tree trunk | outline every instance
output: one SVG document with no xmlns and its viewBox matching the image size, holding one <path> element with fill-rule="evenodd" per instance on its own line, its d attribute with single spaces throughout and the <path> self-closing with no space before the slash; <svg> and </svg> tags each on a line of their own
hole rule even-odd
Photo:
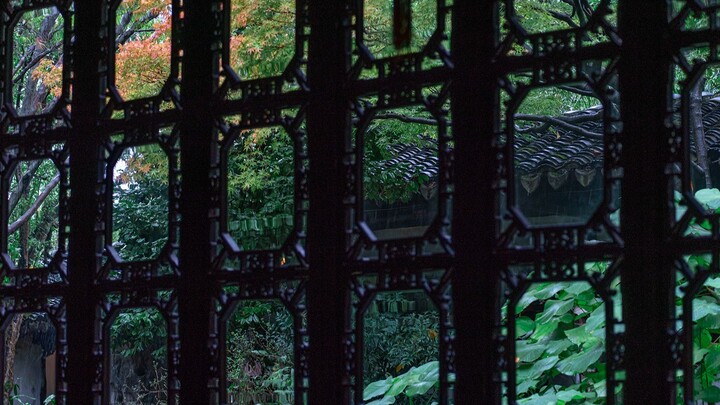
<svg viewBox="0 0 720 405">
<path fill-rule="evenodd" d="M 13 403 L 10 399 L 14 392 L 14 363 L 16 351 L 16 346 L 20 336 L 21 326 L 24 318 L 24 314 L 15 314 L 10 325 L 6 330 L 5 335 L 5 357 L 4 396 L 7 403 Z"/>
</svg>

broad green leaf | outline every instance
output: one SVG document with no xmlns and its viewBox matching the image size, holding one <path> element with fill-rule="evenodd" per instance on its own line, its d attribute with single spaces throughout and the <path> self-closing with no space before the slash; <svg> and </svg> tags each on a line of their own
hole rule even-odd
<svg viewBox="0 0 720 405">
<path fill-rule="evenodd" d="M 538 301 L 538 298 L 534 295 L 529 293 L 529 292 L 525 294 L 524 294 L 519 301 L 516 307 L 516 313 L 520 313 L 526 309 L 529 305 L 536 301 Z"/>
<path fill-rule="evenodd" d="M 534 343 L 527 340 L 521 340 L 516 342 L 516 355 L 521 362 L 532 362 L 538 359 L 545 352 L 546 346 L 540 342 Z"/>
<path fill-rule="evenodd" d="M 539 284 L 537 289 L 535 291 L 534 296 L 541 300 L 545 300 L 550 298 L 554 296 L 558 293 L 566 288 L 566 284 L 554 282 L 553 283 Z"/>
<path fill-rule="evenodd" d="M 601 327 L 605 326 L 605 305 L 600 305 L 593 311 L 587 319 L 585 326 L 587 331 L 591 333 L 595 330 Z"/>
<path fill-rule="evenodd" d="M 383 397 L 383 398 L 370 402 L 367 403 L 367 405 L 387 405 L 394 404 L 395 402 L 395 397 Z"/>
<path fill-rule="evenodd" d="M 697 321 L 706 316 L 710 314 L 720 314 L 720 305 L 717 304 L 714 299 L 706 297 L 701 297 L 693 300 L 693 321 Z"/>
<path fill-rule="evenodd" d="M 528 372 L 528 379 L 534 379 L 540 376 L 544 372 L 552 368 L 557 364 L 559 360 L 559 356 L 551 356 L 537 361 L 533 364 Z"/>
<path fill-rule="evenodd" d="M 712 276 L 707 279 L 705 283 L 706 286 L 711 287 L 716 289 L 720 289 L 720 277 L 714 276 Z"/>
<path fill-rule="evenodd" d="M 705 362 L 704 365 L 707 371 L 715 373 L 720 370 L 720 349 L 717 345 L 713 345 L 709 352 L 705 358 Z M 705 348 L 701 350 L 706 350 Z"/>
<path fill-rule="evenodd" d="M 394 382 L 385 395 L 386 397 L 389 396 L 395 397 L 396 396 L 403 392 L 410 382 L 408 378 L 404 378 L 396 377 Z"/>
<path fill-rule="evenodd" d="M 572 345 L 571 341 L 567 339 L 562 339 L 558 340 L 547 341 L 543 343 L 546 347 L 548 355 L 558 355 L 564 351 Z"/>
<path fill-rule="evenodd" d="M 558 321 L 562 324 L 573 324 L 575 317 L 572 312 L 568 312 L 559 317 Z"/>
<path fill-rule="evenodd" d="M 602 398 L 606 397 L 607 387 L 607 379 L 603 379 L 593 384 L 593 387 L 598 397 L 598 398 Z"/>
<path fill-rule="evenodd" d="M 706 387 L 700 391 L 696 397 L 697 400 L 704 401 L 709 403 L 713 403 L 720 402 L 720 388 L 713 385 L 709 385 L 711 386 Z"/>
<path fill-rule="evenodd" d="M 720 313 L 716 314 L 709 314 L 701 318 L 697 321 L 697 325 L 702 328 L 715 330 L 720 329 Z"/>
<path fill-rule="evenodd" d="M 565 334 L 570 341 L 574 344 L 580 346 L 585 342 L 591 339 L 596 340 L 596 338 L 587 332 L 586 325 L 582 325 L 576 328 L 564 331 Z"/>
<path fill-rule="evenodd" d="M 557 363 L 557 370 L 564 374 L 571 375 L 587 372 L 591 365 L 599 360 L 603 352 L 603 347 L 600 343 L 593 346 L 578 353 L 576 353 L 562 360 Z"/>
<path fill-rule="evenodd" d="M 531 337 L 535 340 L 540 340 L 545 337 L 550 335 L 556 331 L 558 327 L 559 323 L 556 319 L 556 321 L 544 323 L 536 323 L 536 327 L 534 332 Z"/>
<path fill-rule="evenodd" d="M 545 304 L 544 310 L 536 319 L 536 323 L 541 324 L 551 321 L 553 318 L 561 316 L 570 311 L 574 305 L 573 300 L 548 300 Z"/>
<path fill-rule="evenodd" d="M 388 377 L 387 379 L 373 382 L 368 385 L 363 391 L 363 399 L 368 400 L 385 394 L 392 385 L 393 381 L 393 377 Z"/>
<path fill-rule="evenodd" d="M 530 389 L 535 387 L 538 381 L 534 379 L 526 379 L 526 380 L 519 384 L 518 385 L 516 390 L 517 394 L 523 394 L 527 392 Z"/>
<path fill-rule="evenodd" d="M 693 355 L 693 364 L 700 362 L 709 351 L 708 349 L 702 349 L 695 347 L 694 346 Z"/>
<path fill-rule="evenodd" d="M 699 190 L 695 193 L 695 197 L 697 201 L 707 209 L 714 211 L 720 207 L 720 191 L 716 187 L 711 189 L 703 189 Z"/>
<path fill-rule="evenodd" d="M 411 397 L 424 394 L 428 391 L 434 386 L 435 386 L 437 382 L 434 383 L 430 381 L 420 381 L 415 383 L 411 384 L 406 388 L 405 393 L 406 396 Z"/>
<path fill-rule="evenodd" d="M 530 332 L 532 332 L 535 327 L 535 322 L 528 317 L 522 316 L 516 319 L 516 335 L 520 337 L 525 335 Z"/>
<path fill-rule="evenodd" d="M 698 340 L 699 346 L 702 348 L 708 348 L 712 343 L 712 337 L 709 331 L 705 329 L 703 329 L 700 333 L 696 335 Z"/>
<path fill-rule="evenodd" d="M 535 394 L 527 398 L 518 400 L 518 403 L 524 405 L 555 405 L 557 401 L 556 393 L 551 390 L 542 395 Z"/>
<path fill-rule="evenodd" d="M 573 400 L 580 400 L 585 399 L 585 395 L 577 390 L 571 389 L 565 389 L 567 390 L 562 390 L 557 393 L 557 399 L 560 401 L 569 402 Z"/>
<path fill-rule="evenodd" d="M 575 296 L 585 292 L 592 289 L 592 288 L 588 283 L 584 282 L 574 282 L 567 286 L 563 291 L 570 296 Z"/>
</svg>

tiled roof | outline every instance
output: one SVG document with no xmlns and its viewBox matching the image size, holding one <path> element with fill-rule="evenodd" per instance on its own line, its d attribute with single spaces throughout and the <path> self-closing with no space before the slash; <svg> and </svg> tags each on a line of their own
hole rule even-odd
<svg viewBox="0 0 720 405">
<path fill-rule="evenodd" d="M 380 164 L 381 168 L 385 169 L 389 169 L 397 165 L 404 163 L 416 170 L 404 172 L 403 178 L 408 181 L 417 173 L 421 173 L 426 175 L 430 178 L 437 176 L 439 163 L 436 150 L 429 148 L 422 148 L 412 145 L 394 144 L 389 147 L 389 152 L 393 157 L 385 161 Z"/>
<path fill-rule="evenodd" d="M 574 121 L 573 125 L 583 129 L 574 131 L 570 126 L 557 125 L 560 123 L 545 122 L 517 121 L 518 128 L 515 135 L 515 157 L 516 173 L 520 178 L 522 186 L 531 194 L 545 178 L 555 190 L 574 178 L 582 186 L 588 186 L 603 169 L 603 142 L 601 136 L 593 137 L 582 134 L 583 131 L 599 135 L 603 133 L 602 106 L 596 106 L 585 110 L 569 112 L 552 118 L 552 120 Z M 437 151 L 432 148 L 420 148 L 415 146 L 397 144 L 390 147 L 392 158 L 382 163 L 383 167 L 390 168 L 401 163 L 406 163 L 432 178 L 438 175 L 438 166 Z M 720 97 L 703 99 L 703 119 L 706 143 L 709 150 L 720 150 Z M 406 172 L 407 181 L 413 176 L 416 170 Z M 679 111 L 679 100 L 675 99 L 676 110 Z M 674 116 L 676 124 L 680 117 L 679 112 Z M 691 139 L 691 150 L 695 149 Z"/>
<path fill-rule="evenodd" d="M 596 168 L 602 167 L 603 145 L 601 140 L 597 138 L 588 138 L 569 129 L 550 123 L 537 123 L 521 132 L 516 130 L 514 151 L 517 173 L 523 174 L 553 171 Z M 598 134 L 603 134 L 601 107 L 594 107 L 583 111 L 568 113 L 558 118 L 562 119 L 588 116 L 589 121 L 576 124 L 583 129 Z"/>
</svg>

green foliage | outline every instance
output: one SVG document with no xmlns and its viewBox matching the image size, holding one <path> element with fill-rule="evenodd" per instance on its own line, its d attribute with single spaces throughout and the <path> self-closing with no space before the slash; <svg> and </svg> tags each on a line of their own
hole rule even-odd
<svg viewBox="0 0 720 405">
<path fill-rule="evenodd" d="M 8 403 L 15 405 L 30 405 L 34 404 L 35 398 L 30 397 L 20 394 L 20 385 L 9 381 L 6 381 L 3 387 L 3 397 L 7 399 Z M 55 395 L 51 394 L 44 399 L 42 403 L 44 405 L 55 405 L 56 403 Z"/>
<path fill-rule="evenodd" d="M 516 354 L 519 403 L 527 404 L 560 392 L 582 393 L 579 398 L 571 397 L 566 403 L 579 403 L 571 401 L 580 400 L 584 403 L 604 403 L 606 397 L 604 365 L 601 360 L 605 343 L 605 306 L 588 283 L 538 283 L 531 285 L 516 307 Z M 592 271 L 604 271 L 604 265 L 597 264 Z"/>
<path fill-rule="evenodd" d="M 377 405 L 394 404 L 401 396 L 407 398 L 408 405 L 433 404 L 438 404 L 432 399 L 431 390 L 437 390 L 439 383 L 439 365 L 438 361 L 431 361 L 417 367 L 413 367 L 406 372 L 395 377 L 391 377 L 371 383 L 363 390 L 363 400 L 368 401 L 367 405 Z"/>
<path fill-rule="evenodd" d="M 570 111 L 575 111 L 589 108 L 600 105 L 598 98 L 585 96 L 555 87 L 544 87 L 531 90 L 523 100 L 517 112 L 521 114 L 533 114 L 547 116 L 558 116 Z"/>
<path fill-rule="evenodd" d="M 393 0 L 364 0 L 365 21 L 364 42 L 375 57 L 386 57 L 396 55 L 400 53 L 418 52 L 425 46 L 437 27 L 436 21 L 437 13 L 436 0 L 411 0 L 412 19 L 411 32 L 411 45 L 406 49 L 398 50 L 394 48 L 392 39 L 393 29 Z"/>
<path fill-rule="evenodd" d="M 53 102 L 59 94 L 60 88 L 55 89 L 61 71 L 63 50 L 62 45 L 64 20 L 55 7 L 47 7 L 30 10 L 23 14 L 13 32 L 13 47 L 12 64 L 15 68 L 15 77 L 13 89 L 13 106 L 23 115 L 32 114 L 43 110 Z M 37 98 L 25 98 L 26 94 L 37 95 Z M 26 104 L 31 101 L 34 105 Z"/>
<path fill-rule="evenodd" d="M 241 301 L 227 324 L 227 369 L 228 393 L 231 404 L 259 403 L 284 405 L 292 403 L 293 393 L 293 319 L 283 305 L 275 301 Z"/>
<path fill-rule="evenodd" d="M 233 0 L 231 15 L 231 65 L 243 79 L 254 79 L 275 76 L 281 74 L 288 65 L 294 54 L 295 48 L 294 44 L 295 40 L 294 24 L 295 14 L 295 2 L 286 0 Z"/>
<path fill-rule="evenodd" d="M 59 195 L 57 191 L 58 187 L 54 186 L 51 191 L 23 226 L 8 236 L 8 252 L 17 266 L 33 268 L 47 265 L 58 246 L 58 199 Z M 40 197 L 53 178 L 58 175 L 58 171 L 53 162 L 48 159 L 41 162 L 27 161 L 19 162 L 13 174 L 11 180 L 10 194 L 18 195 L 17 204 L 10 214 L 8 223 L 12 224 L 25 214 L 30 212 L 33 205 Z M 30 174 L 31 178 L 25 189 L 21 180 L 26 173 Z"/>
<path fill-rule="evenodd" d="M 168 233 L 168 169 L 167 156 L 158 145 L 143 145 L 124 150 L 120 164 L 125 166 L 116 172 L 114 182 L 113 227 L 113 245 L 123 259 L 128 261 L 151 259 L 157 257 L 167 241 Z"/>
<path fill-rule="evenodd" d="M 364 359 L 365 381 L 372 381 L 394 376 L 412 366 L 423 364 L 438 358 L 438 316 L 435 311 L 421 313 L 409 312 L 403 313 L 384 312 L 370 313 L 365 316 L 365 338 Z M 387 307 L 392 309 L 392 303 Z"/>
<path fill-rule="evenodd" d="M 161 358 L 165 357 L 166 353 L 167 329 L 165 320 L 160 312 L 154 308 L 131 308 L 122 311 L 118 314 L 110 329 L 111 335 L 111 350 L 125 357 L 130 357 L 147 351 L 151 352 L 153 356 L 159 363 L 164 364 Z"/>
<path fill-rule="evenodd" d="M 246 249 L 265 249 L 280 246 L 288 236 L 293 224 L 294 174 L 294 162 L 292 141 L 282 128 L 269 128 L 244 131 L 238 138 L 230 151 L 228 159 L 228 226 L 230 231 Z"/>
<path fill-rule="evenodd" d="M 693 355 L 693 375 L 695 398 L 709 403 L 720 402 L 720 389 L 713 384 L 720 379 L 720 343 L 717 338 L 720 334 L 720 275 L 714 273 L 710 275 L 693 299 L 692 311 Z M 720 191 L 716 189 L 700 189 L 695 194 L 695 198 L 705 209 L 707 213 L 720 213 Z M 712 260 L 711 254 L 696 254 L 686 257 L 688 265 L 700 272 L 709 270 Z M 710 236 L 711 226 L 707 220 L 699 221 L 692 219 L 689 232 L 693 236 Z M 684 277 L 679 276 L 676 282 L 677 286 L 676 303 L 679 312 L 681 311 L 683 290 L 688 282 Z M 685 209 L 681 204 L 677 204 L 678 208 L 678 216 L 682 215 Z"/>
<path fill-rule="evenodd" d="M 516 0 L 514 3 L 514 11 L 524 29 L 531 33 L 547 32 L 567 29 L 579 26 L 586 22 L 589 16 L 595 11 L 601 0 L 590 0 L 586 3 L 591 7 L 590 14 L 582 13 L 577 12 L 571 2 L 560 0 Z M 611 8 L 615 9 L 617 1 L 611 1 Z M 609 18 L 612 24 L 615 20 L 614 12 Z M 558 15 L 567 16 L 566 19 L 557 18 Z"/>
</svg>

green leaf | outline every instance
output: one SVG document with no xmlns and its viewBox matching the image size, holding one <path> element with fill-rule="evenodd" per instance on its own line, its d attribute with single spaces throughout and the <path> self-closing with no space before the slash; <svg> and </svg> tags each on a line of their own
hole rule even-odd
<svg viewBox="0 0 720 405">
<path fill-rule="evenodd" d="M 523 316 L 516 319 L 516 335 L 520 337 L 532 332 L 535 327 L 535 322 L 528 317 Z"/>
<path fill-rule="evenodd" d="M 559 323 L 557 320 L 552 322 L 542 323 L 536 323 L 536 328 L 531 337 L 535 340 L 540 340 L 545 337 L 553 333 L 557 330 Z"/>
<path fill-rule="evenodd" d="M 707 371 L 712 372 L 713 374 L 720 370 L 720 347 L 717 345 L 713 345 L 709 352 L 705 358 L 704 365 Z M 705 348 L 701 350 L 706 350 Z"/>
<path fill-rule="evenodd" d="M 704 329 L 698 334 L 697 335 L 697 339 L 700 347 L 703 348 L 708 348 L 712 343 L 712 337 L 709 331 L 705 329 Z"/>
<path fill-rule="evenodd" d="M 535 394 L 528 398 L 518 400 L 518 403 L 524 405 L 552 405 L 557 402 L 557 398 L 556 393 L 551 390 L 542 395 Z"/>
<path fill-rule="evenodd" d="M 695 364 L 703 360 L 704 356 L 710 351 L 707 349 L 702 349 L 695 347 L 693 349 L 693 364 Z"/>
<path fill-rule="evenodd" d="M 703 189 L 699 190 L 695 193 L 695 197 L 697 201 L 707 209 L 714 211 L 720 207 L 720 191 L 716 187 L 711 189 Z"/>
<path fill-rule="evenodd" d="M 410 382 L 406 379 L 397 379 L 396 377 L 396 380 L 392 386 L 390 388 L 386 394 L 386 396 L 396 396 L 403 392 L 408 385 L 409 383 Z"/>
<path fill-rule="evenodd" d="M 393 377 L 389 377 L 384 380 L 376 381 L 368 385 L 363 391 L 363 399 L 368 400 L 385 394 L 392 385 L 393 381 Z"/>
<path fill-rule="evenodd" d="M 569 375 L 584 373 L 595 363 L 599 360 L 603 352 L 603 344 L 596 344 L 590 348 L 574 354 L 562 360 L 557 363 L 557 368 L 561 373 Z"/>
<path fill-rule="evenodd" d="M 548 355 L 558 355 L 564 351 L 572 345 L 571 341 L 567 339 L 561 339 L 559 340 L 555 340 L 544 342 L 545 347 L 546 345 Z"/>
<path fill-rule="evenodd" d="M 567 286 L 563 291 L 570 296 L 575 296 L 584 293 L 592 288 L 588 283 L 584 282 L 574 282 Z"/>
<path fill-rule="evenodd" d="M 569 402 L 575 400 L 580 400 L 585 399 L 585 396 L 580 392 L 576 390 L 572 389 L 565 389 L 567 390 L 562 390 L 557 393 L 557 399 L 560 401 Z"/>
<path fill-rule="evenodd" d="M 570 311 L 574 305 L 573 300 L 548 300 L 545 304 L 544 310 L 536 319 L 536 323 L 541 324 L 551 321 L 551 319 L 561 316 Z"/>
<path fill-rule="evenodd" d="M 720 402 L 720 388 L 713 385 L 709 385 L 711 386 L 706 387 L 699 392 L 696 398 L 697 400 L 704 401 L 709 403 L 713 403 Z"/>
<path fill-rule="evenodd" d="M 705 286 L 711 287 L 716 289 L 720 289 L 720 277 L 714 276 L 710 276 L 705 283 Z"/>
<path fill-rule="evenodd" d="M 395 402 L 395 397 L 383 397 L 383 398 L 376 400 L 367 403 L 367 405 L 387 405 L 394 404 Z"/>
<path fill-rule="evenodd" d="M 587 331 L 591 333 L 601 327 L 605 327 L 605 305 L 600 305 L 593 311 L 587 319 L 585 326 Z"/>
<path fill-rule="evenodd" d="M 551 369 L 557 364 L 559 360 L 559 356 L 552 356 L 536 361 L 531 367 L 528 372 L 527 378 L 532 379 L 536 379 L 546 371 Z"/>
<path fill-rule="evenodd" d="M 565 334 L 570 341 L 574 344 L 580 346 L 585 342 L 591 339 L 595 340 L 596 338 L 587 332 L 586 325 L 582 325 L 576 328 L 564 331 Z"/>
<path fill-rule="evenodd" d="M 516 342 L 516 354 L 521 362 L 532 362 L 538 359 L 544 353 L 546 348 L 544 344 L 540 343 L 533 343 L 527 340 L 521 340 Z"/>
<path fill-rule="evenodd" d="M 405 391 L 405 396 L 412 397 L 418 395 L 422 395 L 424 394 L 437 384 L 437 382 L 427 381 L 420 381 L 409 385 Z"/>
<path fill-rule="evenodd" d="M 518 385 L 516 390 L 517 394 L 523 394 L 527 392 L 530 389 L 535 387 L 538 381 L 534 379 L 526 379 L 526 380 L 522 382 Z"/>
<path fill-rule="evenodd" d="M 717 330 L 720 329 L 720 313 L 716 314 L 709 314 L 701 318 L 697 323 L 698 326 L 705 329 Z"/>
<path fill-rule="evenodd" d="M 701 297 L 693 300 L 693 321 L 697 321 L 706 316 L 712 314 L 720 314 L 720 305 L 717 304 L 713 298 L 705 297 Z"/>
<path fill-rule="evenodd" d="M 533 294 L 535 297 L 541 300 L 545 300 L 555 296 L 559 292 L 564 290 L 565 286 L 561 283 L 544 283 L 539 285 L 533 290 L 535 290 Z"/>
</svg>

